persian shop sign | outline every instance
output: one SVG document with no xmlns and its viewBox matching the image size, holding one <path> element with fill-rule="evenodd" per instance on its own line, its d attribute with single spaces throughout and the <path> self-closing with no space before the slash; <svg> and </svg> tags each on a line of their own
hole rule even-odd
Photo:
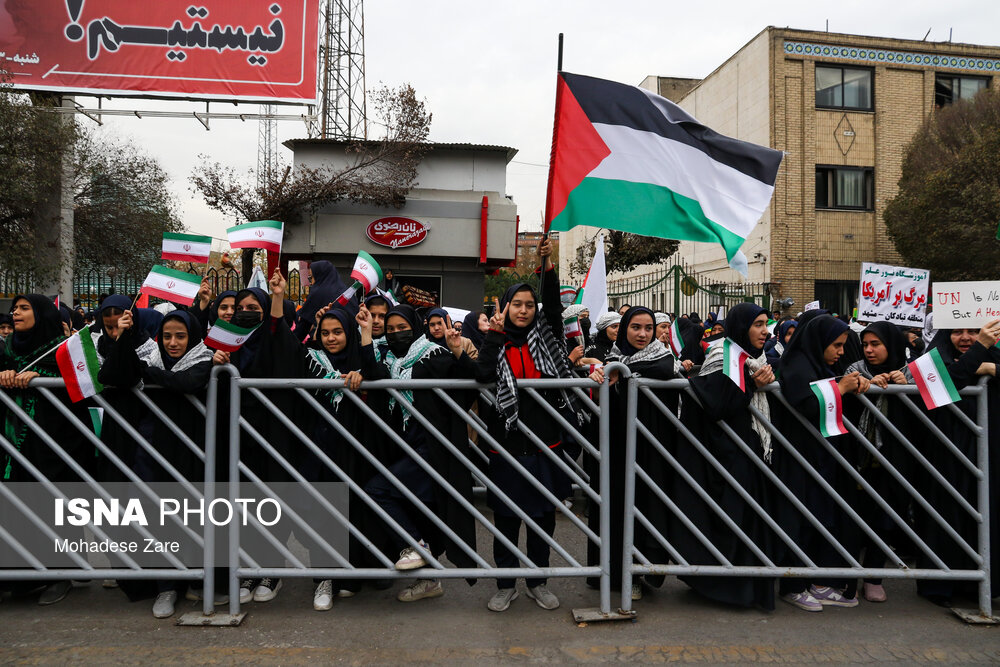
<svg viewBox="0 0 1000 667">
<path fill-rule="evenodd" d="M 367 237 L 374 243 L 394 249 L 410 247 L 418 244 L 426 239 L 431 225 L 410 218 L 394 216 L 377 219 L 369 224 L 366 230 Z"/>
<path fill-rule="evenodd" d="M 101 94 L 140 95 L 204 99 L 300 102 L 316 99 L 319 0 L 280 0 L 249 2 L 242 0 L 157 0 L 151 3 L 132 0 L 6 0 L 0 4 L 0 68 L 9 73 L 10 83 L 18 89 Z"/>
</svg>

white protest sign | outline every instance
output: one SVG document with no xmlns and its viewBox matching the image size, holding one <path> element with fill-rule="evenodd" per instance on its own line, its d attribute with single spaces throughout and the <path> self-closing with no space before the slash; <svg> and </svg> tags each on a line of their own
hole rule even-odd
<svg viewBox="0 0 1000 667">
<path fill-rule="evenodd" d="M 818 300 L 807 303 L 804 307 L 804 311 L 803 312 L 812 310 L 816 310 L 820 309 L 820 302 Z"/>
<path fill-rule="evenodd" d="M 862 263 L 860 283 L 857 320 L 865 322 L 887 321 L 898 324 L 916 327 L 923 325 L 928 300 L 929 274 L 927 270 L 870 263 Z"/>
<path fill-rule="evenodd" d="M 1000 319 L 1000 281 L 977 281 L 975 282 L 935 282 L 933 286 L 934 326 L 937 329 L 978 328 L 992 320 Z"/>
</svg>

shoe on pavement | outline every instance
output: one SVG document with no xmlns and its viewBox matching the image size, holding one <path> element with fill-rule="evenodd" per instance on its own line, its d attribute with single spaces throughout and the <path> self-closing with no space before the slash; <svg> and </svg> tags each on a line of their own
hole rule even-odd
<svg viewBox="0 0 1000 667">
<path fill-rule="evenodd" d="M 402 602 L 411 602 L 427 598 L 435 598 L 444 595 L 443 589 L 439 581 L 430 579 L 420 579 L 415 583 L 404 589 L 398 594 L 397 599 Z"/>
<path fill-rule="evenodd" d="M 239 598 L 240 604 L 247 604 L 252 601 L 254 592 L 260 580 L 252 579 L 245 579 L 240 581 Z"/>
<path fill-rule="evenodd" d="M 313 604 L 314 611 L 325 611 L 331 609 L 333 603 L 332 584 L 332 580 L 322 580 L 317 586 L 314 593 Z"/>
<path fill-rule="evenodd" d="M 552 592 L 548 590 L 544 583 L 534 587 L 528 587 L 526 594 L 529 599 L 533 599 L 538 606 L 546 610 L 553 610 L 559 607 L 560 603 L 558 599 Z"/>
<path fill-rule="evenodd" d="M 279 578 L 273 578 L 265 577 L 260 580 L 260 582 L 254 591 L 253 598 L 253 602 L 265 602 L 273 600 L 282 586 L 282 580 Z"/>
<path fill-rule="evenodd" d="M 884 587 L 879 584 L 864 583 L 864 596 L 867 601 L 875 603 L 886 602 L 887 596 Z"/>
<path fill-rule="evenodd" d="M 858 606 L 858 600 L 856 598 L 847 598 L 842 595 L 841 592 L 829 587 L 812 585 L 809 592 L 812 596 L 824 606 L 830 606 L 845 607 L 849 608 Z"/>
<path fill-rule="evenodd" d="M 337 593 L 337 597 L 342 598 L 350 598 L 355 596 L 357 592 L 347 589 L 340 588 Z"/>
<path fill-rule="evenodd" d="M 788 603 L 805 611 L 812 612 L 823 612 L 823 604 L 807 591 L 782 595 L 781 599 Z"/>
<path fill-rule="evenodd" d="M 643 596 L 641 584 L 637 583 L 633 583 L 631 589 L 631 599 L 634 601 L 641 600 Z"/>
<path fill-rule="evenodd" d="M 44 606 L 55 604 L 63 600 L 72 587 L 71 581 L 58 581 L 49 585 L 44 589 L 39 598 L 38 604 Z"/>
<path fill-rule="evenodd" d="M 519 596 L 516 588 L 511 588 L 501 588 L 492 596 L 487 605 L 488 609 L 495 612 L 502 612 L 507 610 L 510 606 L 511 602 Z"/>
<path fill-rule="evenodd" d="M 175 606 L 178 596 L 177 591 L 165 591 L 158 594 L 154 602 L 152 609 L 153 617 L 162 619 L 171 617 L 175 611 Z"/>
<path fill-rule="evenodd" d="M 189 587 L 185 594 L 185 599 L 189 601 L 198 602 L 202 601 L 204 598 L 202 588 Z M 220 606 L 228 604 L 229 598 L 227 594 L 215 592 L 213 596 L 213 602 L 214 606 Z"/>
<path fill-rule="evenodd" d="M 400 557 L 395 564 L 395 569 L 404 571 L 426 567 L 427 564 L 423 557 L 413 548 L 407 547 L 400 552 Z M 425 546 L 422 542 L 420 546 Z"/>
<path fill-rule="evenodd" d="M 102 582 L 102 587 L 106 589 L 113 589 L 119 587 L 117 580 L 113 579 L 104 579 Z"/>
</svg>

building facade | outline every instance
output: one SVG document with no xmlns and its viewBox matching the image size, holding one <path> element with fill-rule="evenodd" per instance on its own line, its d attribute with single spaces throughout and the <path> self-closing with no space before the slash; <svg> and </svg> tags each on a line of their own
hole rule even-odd
<svg viewBox="0 0 1000 667">
<path fill-rule="evenodd" d="M 907 143 L 935 109 L 959 101 L 995 84 L 1000 71 L 1000 47 L 895 39 L 767 27 L 703 80 L 649 76 L 640 85 L 679 104 L 704 124 L 723 134 L 785 151 L 771 205 L 742 247 L 749 263 L 749 281 L 769 283 L 773 297 L 793 298 L 798 306 L 818 298 L 826 308 L 848 313 L 855 306 L 861 261 L 892 263 L 900 261 L 881 218 L 887 203 L 896 193 Z M 717 281 L 739 282 L 739 275 L 728 267 L 721 247 L 684 241 L 678 253 L 700 274 Z M 574 230 L 574 238 L 564 232 L 562 253 L 567 256 L 595 230 Z"/>
</svg>

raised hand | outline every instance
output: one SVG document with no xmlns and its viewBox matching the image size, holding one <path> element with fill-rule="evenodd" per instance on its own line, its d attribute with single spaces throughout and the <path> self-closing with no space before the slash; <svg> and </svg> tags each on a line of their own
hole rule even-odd
<svg viewBox="0 0 1000 667">
<path fill-rule="evenodd" d="M 332 301 L 325 306 L 319 309 L 316 314 L 315 318 L 317 326 L 321 322 L 323 318 L 330 310 L 334 306 Z"/>
<path fill-rule="evenodd" d="M 372 333 L 373 319 L 371 314 L 363 302 L 360 305 L 359 311 L 355 318 L 359 326 L 361 337 L 361 345 L 366 346 L 372 343 Z"/>
<path fill-rule="evenodd" d="M 211 302 L 214 297 L 214 293 L 211 284 L 207 278 L 202 280 L 202 282 L 197 295 L 201 310 L 205 310 Z"/>
<path fill-rule="evenodd" d="M 224 365 L 230 363 L 230 353 L 222 350 L 217 350 L 213 356 L 213 365 Z"/>
<path fill-rule="evenodd" d="M 980 329 L 978 340 L 983 346 L 989 349 L 997 345 L 1000 335 L 1000 319 L 989 322 Z"/>
<path fill-rule="evenodd" d="M 508 309 L 509 309 L 510 303 L 508 302 L 501 311 L 498 307 L 495 311 L 493 316 L 490 320 L 490 328 L 491 330 L 503 333 Z"/>
<path fill-rule="evenodd" d="M 116 341 L 123 335 L 123 333 L 134 325 L 133 315 L 131 310 L 125 310 L 118 320 L 118 322 L 114 330 L 109 332 Z"/>
<path fill-rule="evenodd" d="M 276 268 L 274 273 L 269 281 L 269 285 L 273 296 L 283 296 L 287 286 L 287 282 L 281 273 L 280 269 Z"/>
<path fill-rule="evenodd" d="M 461 333 L 453 327 L 452 321 L 449 315 L 445 320 L 445 336 L 446 344 L 456 357 L 461 357 L 463 350 L 461 339 Z"/>
</svg>

